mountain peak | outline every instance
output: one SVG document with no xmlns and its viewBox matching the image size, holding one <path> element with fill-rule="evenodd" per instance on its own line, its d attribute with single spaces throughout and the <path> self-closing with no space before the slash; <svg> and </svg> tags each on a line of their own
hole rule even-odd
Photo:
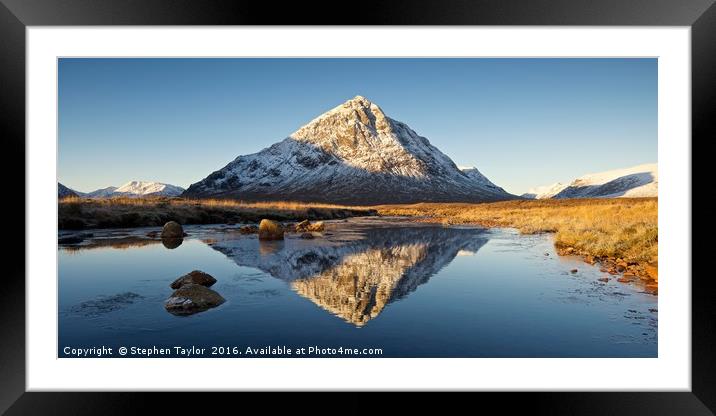
<svg viewBox="0 0 716 416">
<path fill-rule="evenodd" d="M 370 107 L 373 103 L 365 97 L 360 95 L 356 95 L 355 97 L 351 99 L 346 101 L 344 104 L 344 107 L 346 104 L 351 105 L 359 105 L 365 107 Z"/>
<path fill-rule="evenodd" d="M 163 183 L 147 181 L 130 181 L 119 187 L 113 192 L 120 194 L 126 194 L 127 196 L 140 195 L 158 195 L 175 196 L 181 194 L 184 190 L 183 188 L 176 186 Z"/>
<path fill-rule="evenodd" d="M 358 95 L 321 114 L 283 140 L 255 154 L 240 156 L 223 168 L 190 187 L 184 195 L 192 197 L 220 196 L 247 199 L 273 199 L 344 203 L 374 203 L 436 201 L 478 201 L 508 199 L 514 197 L 490 182 L 476 170 L 470 174 L 460 171 L 451 159 L 404 123 L 388 118 L 379 106 L 362 96 Z"/>
<path fill-rule="evenodd" d="M 367 118 L 375 120 L 384 120 L 386 117 L 384 113 L 380 107 L 365 97 L 360 95 L 358 95 L 353 98 L 348 100 L 318 117 L 319 119 L 325 116 L 340 114 L 347 117 L 360 120 L 365 124 L 369 124 L 369 120 L 364 119 Z"/>
</svg>

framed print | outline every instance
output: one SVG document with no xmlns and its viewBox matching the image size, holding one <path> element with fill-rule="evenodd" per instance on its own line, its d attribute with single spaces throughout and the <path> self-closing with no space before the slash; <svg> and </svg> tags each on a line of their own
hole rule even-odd
<svg viewBox="0 0 716 416">
<path fill-rule="evenodd" d="M 3 113 L 8 159 L 6 177 L 17 183 L 23 171 L 23 197 L 10 204 L 12 235 L 24 235 L 23 244 L 13 244 L 8 259 L 25 258 L 12 264 L 4 306 L 3 407 L 10 414 L 136 412 L 138 392 L 353 391 L 465 391 L 517 412 L 709 414 L 714 407 L 713 313 L 707 280 L 692 272 L 692 179 L 692 146 L 705 138 L 713 105 L 714 7 L 710 1 L 671 2 L 528 2 L 381 4 L 381 12 L 315 17 L 310 6 L 269 12 L 258 5 L 216 1 L 212 6 L 157 1 L 137 6 L 108 2 L 2 2 Z M 533 400 L 508 400 L 499 391 Z"/>
</svg>

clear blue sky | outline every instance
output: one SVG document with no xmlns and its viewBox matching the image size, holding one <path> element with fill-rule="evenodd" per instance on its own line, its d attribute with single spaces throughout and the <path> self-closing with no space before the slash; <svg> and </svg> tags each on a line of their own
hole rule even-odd
<svg viewBox="0 0 716 416">
<path fill-rule="evenodd" d="M 279 141 L 321 113 L 359 94 L 379 105 L 389 117 L 403 121 L 453 159 L 459 165 L 476 166 L 494 182 L 517 195 L 534 186 L 569 180 L 582 174 L 657 161 L 657 59 L 228 59 L 61 59 L 59 65 L 59 181 L 81 192 L 135 180 L 151 180 L 187 187 L 242 154 L 253 153 Z"/>
</svg>

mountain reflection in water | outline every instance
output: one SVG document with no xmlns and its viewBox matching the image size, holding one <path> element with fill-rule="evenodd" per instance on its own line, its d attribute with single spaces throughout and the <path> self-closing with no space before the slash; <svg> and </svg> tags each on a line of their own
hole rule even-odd
<svg viewBox="0 0 716 416">
<path fill-rule="evenodd" d="M 313 240 L 291 238 L 277 242 L 260 242 L 255 238 L 242 238 L 211 242 L 209 246 L 225 255 L 241 266 L 257 268 L 277 278 L 289 281 L 294 291 L 324 309 L 357 326 L 362 326 L 380 314 L 387 304 L 405 297 L 453 260 L 460 253 L 476 253 L 488 240 L 486 233 L 481 229 L 417 226 L 393 228 L 372 227 L 348 229 L 324 238 Z"/>
</svg>

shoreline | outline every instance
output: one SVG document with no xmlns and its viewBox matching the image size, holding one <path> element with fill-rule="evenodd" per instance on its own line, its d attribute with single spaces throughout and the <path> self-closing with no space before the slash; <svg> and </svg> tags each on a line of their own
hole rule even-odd
<svg viewBox="0 0 716 416">
<path fill-rule="evenodd" d="M 554 245 L 558 254 L 579 256 L 585 263 L 592 265 L 598 264 L 602 272 L 615 277 L 622 283 L 639 283 L 644 285 L 647 292 L 658 295 L 657 214 L 657 198 L 615 198 L 607 199 L 524 200 L 479 204 L 462 204 L 425 203 L 408 205 L 384 205 L 375 207 L 380 215 L 402 215 L 413 217 L 414 221 L 441 224 L 469 224 L 489 228 L 513 228 L 524 234 L 548 233 L 554 235 Z"/>
<path fill-rule="evenodd" d="M 557 252 L 560 256 L 574 256 L 578 257 L 585 263 L 592 265 L 599 265 L 601 272 L 614 276 L 621 275 L 618 279 L 626 279 L 621 282 L 632 282 L 640 280 L 647 286 L 655 285 L 655 287 L 646 289 L 656 292 L 658 284 L 658 267 L 653 265 L 648 262 L 628 262 L 622 258 L 611 256 L 598 256 L 588 252 L 577 250 L 573 247 L 558 244 L 555 240 L 554 245 Z M 475 221 L 473 222 L 459 223 L 462 225 L 473 225 L 483 227 L 487 229 L 496 228 L 508 228 L 520 231 L 517 227 L 483 221 Z M 440 225 L 446 225 L 448 222 L 444 219 L 432 217 L 425 217 L 419 218 L 406 216 L 405 218 L 410 218 L 413 222 Z M 553 232 L 545 231 L 531 234 L 556 234 Z"/>
</svg>

